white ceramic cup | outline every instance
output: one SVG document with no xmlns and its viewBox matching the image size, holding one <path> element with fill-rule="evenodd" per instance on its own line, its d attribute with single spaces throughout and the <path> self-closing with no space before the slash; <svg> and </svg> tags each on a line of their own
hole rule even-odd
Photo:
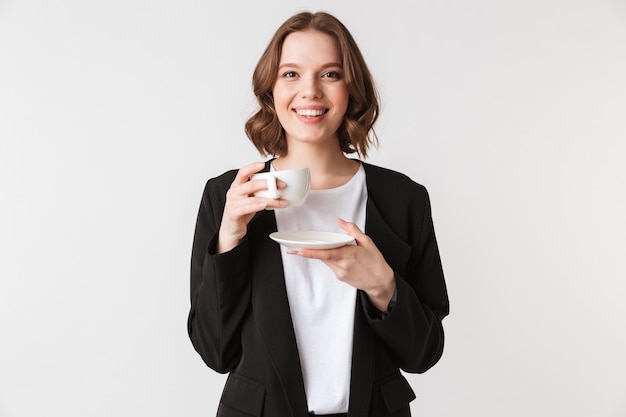
<svg viewBox="0 0 626 417">
<path fill-rule="evenodd" d="M 270 198 L 281 198 L 288 201 L 287 207 L 299 206 L 305 201 L 310 189 L 310 172 L 308 168 L 295 169 L 276 171 L 264 172 L 255 174 L 250 178 L 254 180 L 265 179 L 268 185 L 268 190 L 261 190 L 255 193 L 255 196 Z M 277 178 L 287 184 L 283 189 L 278 189 L 276 183 Z"/>
</svg>

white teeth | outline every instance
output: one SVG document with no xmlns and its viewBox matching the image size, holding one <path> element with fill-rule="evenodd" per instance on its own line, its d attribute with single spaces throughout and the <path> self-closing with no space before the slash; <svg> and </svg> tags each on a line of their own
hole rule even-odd
<svg viewBox="0 0 626 417">
<path fill-rule="evenodd" d="M 297 113 L 302 116 L 311 117 L 320 116 L 324 114 L 324 110 L 304 109 L 300 109 L 296 111 L 298 112 Z"/>
</svg>

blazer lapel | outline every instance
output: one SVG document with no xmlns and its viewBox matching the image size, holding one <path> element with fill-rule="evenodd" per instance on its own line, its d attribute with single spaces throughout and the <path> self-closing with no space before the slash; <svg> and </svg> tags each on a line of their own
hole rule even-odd
<svg viewBox="0 0 626 417">
<path fill-rule="evenodd" d="M 293 417 L 308 417 L 308 411 L 304 386 L 296 340 L 292 322 L 285 283 L 280 250 L 279 246 L 269 238 L 269 234 L 277 230 L 275 216 L 273 211 L 261 211 L 247 226 L 255 229 L 254 233 L 249 233 L 253 250 L 252 267 L 255 272 L 252 284 L 251 301 L 254 315 L 258 328 L 268 352 L 275 370 L 279 375 L 283 387 L 289 400 Z"/>
<path fill-rule="evenodd" d="M 383 219 L 372 200 L 369 197 L 366 208 L 366 223 L 365 232 L 375 243 L 378 249 L 383 255 L 388 264 L 401 276 L 405 276 L 407 265 L 411 252 L 411 247 L 394 233 Z"/>
<path fill-rule="evenodd" d="M 375 336 L 370 327 L 364 312 L 363 298 L 368 296 L 360 292 L 357 298 L 354 328 L 350 402 L 348 417 L 359 417 L 368 416 L 374 378 L 375 356 Z M 387 225 L 371 198 L 368 197 L 366 208 L 366 218 L 365 233 L 374 241 L 386 260 L 394 270 L 402 276 L 405 272 L 411 248 L 397 236 Z M 368 189 L 369 194 L 376 193 L 376 189 Z"/>
</svg>

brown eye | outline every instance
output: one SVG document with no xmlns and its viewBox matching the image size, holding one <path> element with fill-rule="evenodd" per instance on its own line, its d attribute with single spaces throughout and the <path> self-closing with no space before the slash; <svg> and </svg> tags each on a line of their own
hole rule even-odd
<svg viewBox="0 0 626 417">
<path fill-rule="evenodd" d="M 338 80 L 342 78 L 341 74 L 338 72 L 334 71 L 330 71 L 323 74 L 322 77 L 323 78 L 337 79 Z"/>
</svg>

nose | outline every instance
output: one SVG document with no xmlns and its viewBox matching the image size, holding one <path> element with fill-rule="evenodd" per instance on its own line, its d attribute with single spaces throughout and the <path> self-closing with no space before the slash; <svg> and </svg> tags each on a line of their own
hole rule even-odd
<svg viewBox="0 0 626 417">
<path fill-rule="evenodd" d="M 317 99 L 322 97 L 322 91 L 320 87 L 320 81 L 318 77 L 312 75 L 310 76 L 302 77 L 301 94 L 301 98 L 312 99 Z"/>
</svg>

